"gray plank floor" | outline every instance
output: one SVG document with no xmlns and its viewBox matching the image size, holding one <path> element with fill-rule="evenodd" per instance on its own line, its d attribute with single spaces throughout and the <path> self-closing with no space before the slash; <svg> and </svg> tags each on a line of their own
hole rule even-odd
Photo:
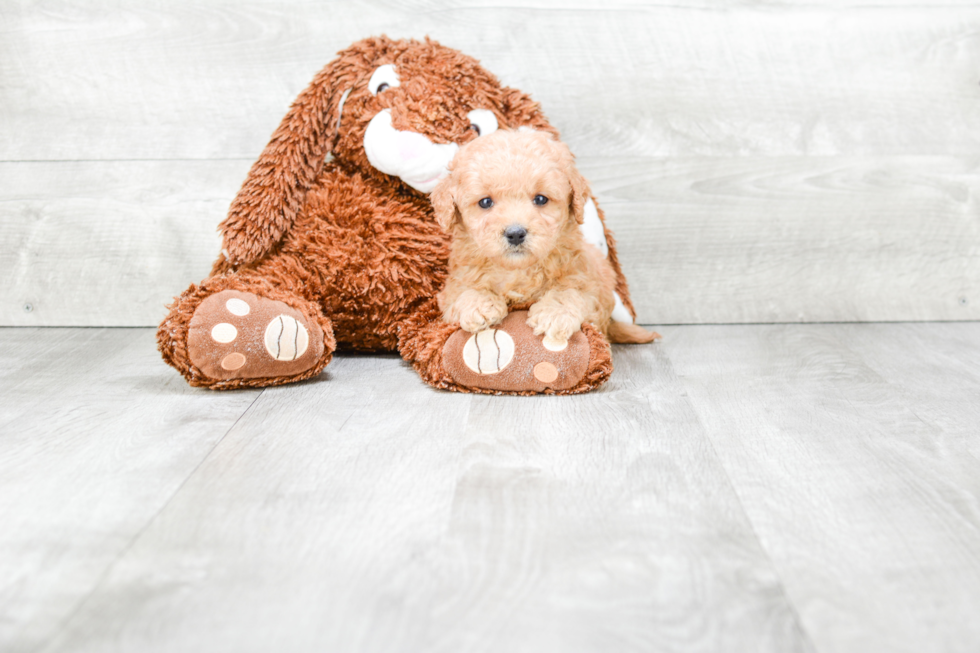
<svg viewBox="0 0 980 653">
<path fill-rule="evenodd" d="M 616 348 L 614 378 L 596 394 L 563 398 L 482 397 L 437 392 L 421 384 L 407 365 L 394 356 L 339 356 L 319 379 L 289 387 L 219 394 L 190 388 L 157 358 L 151 329 L 0 329 L 0 651 L 66 651 L 910 651 L 977 651 L 980 642 L 980 323 L 758 325 L 665 327 L 661 346 Z"/>
</svg>

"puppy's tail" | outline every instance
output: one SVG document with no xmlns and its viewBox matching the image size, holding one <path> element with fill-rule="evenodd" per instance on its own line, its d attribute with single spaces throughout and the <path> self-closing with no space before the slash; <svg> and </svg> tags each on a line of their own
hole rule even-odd
<svg viewBox="0 0 980 653">
<path fill-rule="evenodd" d="M 609 339 L 612 343 L 623 344 L 642 344 L 652 342 L 662 337 L 659 333 L 648 331 L 642 327 L 637 325 L 616 321 L 611 321 L 608 328 L 608 335 Z"/>
</svg>

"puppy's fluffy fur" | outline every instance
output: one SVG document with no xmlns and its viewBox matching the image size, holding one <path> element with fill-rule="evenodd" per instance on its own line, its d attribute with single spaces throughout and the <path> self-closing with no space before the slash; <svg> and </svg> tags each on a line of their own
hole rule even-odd
<svg viewBox="0 0 980 653">
<path fill-rule="evenodd" d="M 530 303 L 528 325 L 551 342 L 565 342 L 587 321 L 601 330 L 612 342 L 648 343 L 659 336 L 638 326 L 613 321 L 615 271 L 600 251 L 584 241 L 579 225 L 583 222 L 589 187 L 574 165 L 574 158 L 566 146 L 543 132 L 501 130 L 464 145 L 449 166 L 450 173 L 430 195 L 437 221 L 453 235 L 447 283 L 437 298 L 445 320 L 474 333 L 500 322 L 508 313 L 508 305 Z M 526 230 L 523 242 L 515 244 L 513 234 Z M 509 228 L 513 238 L 505 236 Z"/>
</svg>

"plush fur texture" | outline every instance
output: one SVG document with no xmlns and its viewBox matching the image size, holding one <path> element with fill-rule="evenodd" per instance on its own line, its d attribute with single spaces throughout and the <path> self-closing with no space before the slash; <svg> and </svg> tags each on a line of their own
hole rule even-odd
<svg viewBox="0 0 980 653">
<path fill-rule="evenodd" d="M 375 168 L 365 147 L 365 134 L 380 114 L 390 117 L 391 134 L 419 133 L 422 145 L 443 145 L 446 152 L 480 137 L 470 118 L 475 110 L 490 112 L 502 128 L 528 127 L 558 136 L 535 102 L 521 91 L 505 87 L 470 57 L 432 41 L 396 40 L 380 37 L 359 41 L 338 54 L 297 98 L 246 179 L 221 227 L 224 248 L 209 277 L 176 298 L 158 332 L 158 345 L 165 361 L 180 371 L 191 384 L 218 389 L 282 384 L 313 376 L 327 364 L 336 347 L 368 351 L 400 351 L 432 386 L 463 391 L 483 391 L 457 385 L 441 366 L 441 347 L 457 327 L 442 322 L 434 299 L 445 282 L 450 238 L 435 220 L 428 196 L 399 177 Z M 205 299 L 229 289 L 284 303 L 297 312 L 306 331 L 322 340 L 322 356 L 303 372 L 242 379 L 213 379 L 203 372 L 186 345 L 190 322 Z M 615 285 L 628 311 L 633 312 L 627 287 L 616 260 L 614 241 L 607 233 Z M 589 390 L 609 377 L 601 351 L 578 392 Z M 398 77 L 386 87 L 373 88 L 368 85 L 377 69 L 390 64 Z M 247 316 L 234 318 L 240 330 L 250 326 Z M 226 318 L 217 314 L 207 316 L 210 324 Z M 250 349 L 242 355 L 263 355 Z"/>
<path fill-rule="evenodd" d="M 584 242 L 581 229 L 588 189 L 569 149 L 546 132 L 501 130 L 465 145 L 449 165 L 450 174 L 436 187 L 431 196 L 437 222 L 453 235 L 447 283 L 437 297 L 445 320 L 475 334 L 502 321 L 512 304 L 531 303 L 528 321 L 534 333 L 554 342 L 565 342 L 586 323 L 591 323 L 607 336 L 633 335 L 631 342 L 650 342 L 658 336 L 635 326 L 632 330 L 617 328 L 611 331 L 616 271 L 599 249 Z"/>
</svg>

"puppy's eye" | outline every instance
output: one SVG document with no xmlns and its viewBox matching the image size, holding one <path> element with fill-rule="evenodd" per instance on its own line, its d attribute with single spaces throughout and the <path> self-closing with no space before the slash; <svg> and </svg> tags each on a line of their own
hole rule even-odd
<svg viewBox="0 0 980 653">
<path fill-rule="evenodd" d="M 538 194 L 532 200 L 534 204 L 538 206 L 542 206 L 548 203 L 549 199 L 545 196 Z"/>
<path fill-rule="evenodd" d="M 493 200 L 489 197 L 486 197 L 479 200 L 478 205 L 483 209 L 487 209 L 491 208 L 494 204 Z"/>
<path fill-rule="evenodd" d="M 386 89 L 400 86 L 399 78 L 393 64 L 386 64 L 377 68 L 373 73 L 368 83 L 368 89 L 374 96 Z"/>
</svg>

